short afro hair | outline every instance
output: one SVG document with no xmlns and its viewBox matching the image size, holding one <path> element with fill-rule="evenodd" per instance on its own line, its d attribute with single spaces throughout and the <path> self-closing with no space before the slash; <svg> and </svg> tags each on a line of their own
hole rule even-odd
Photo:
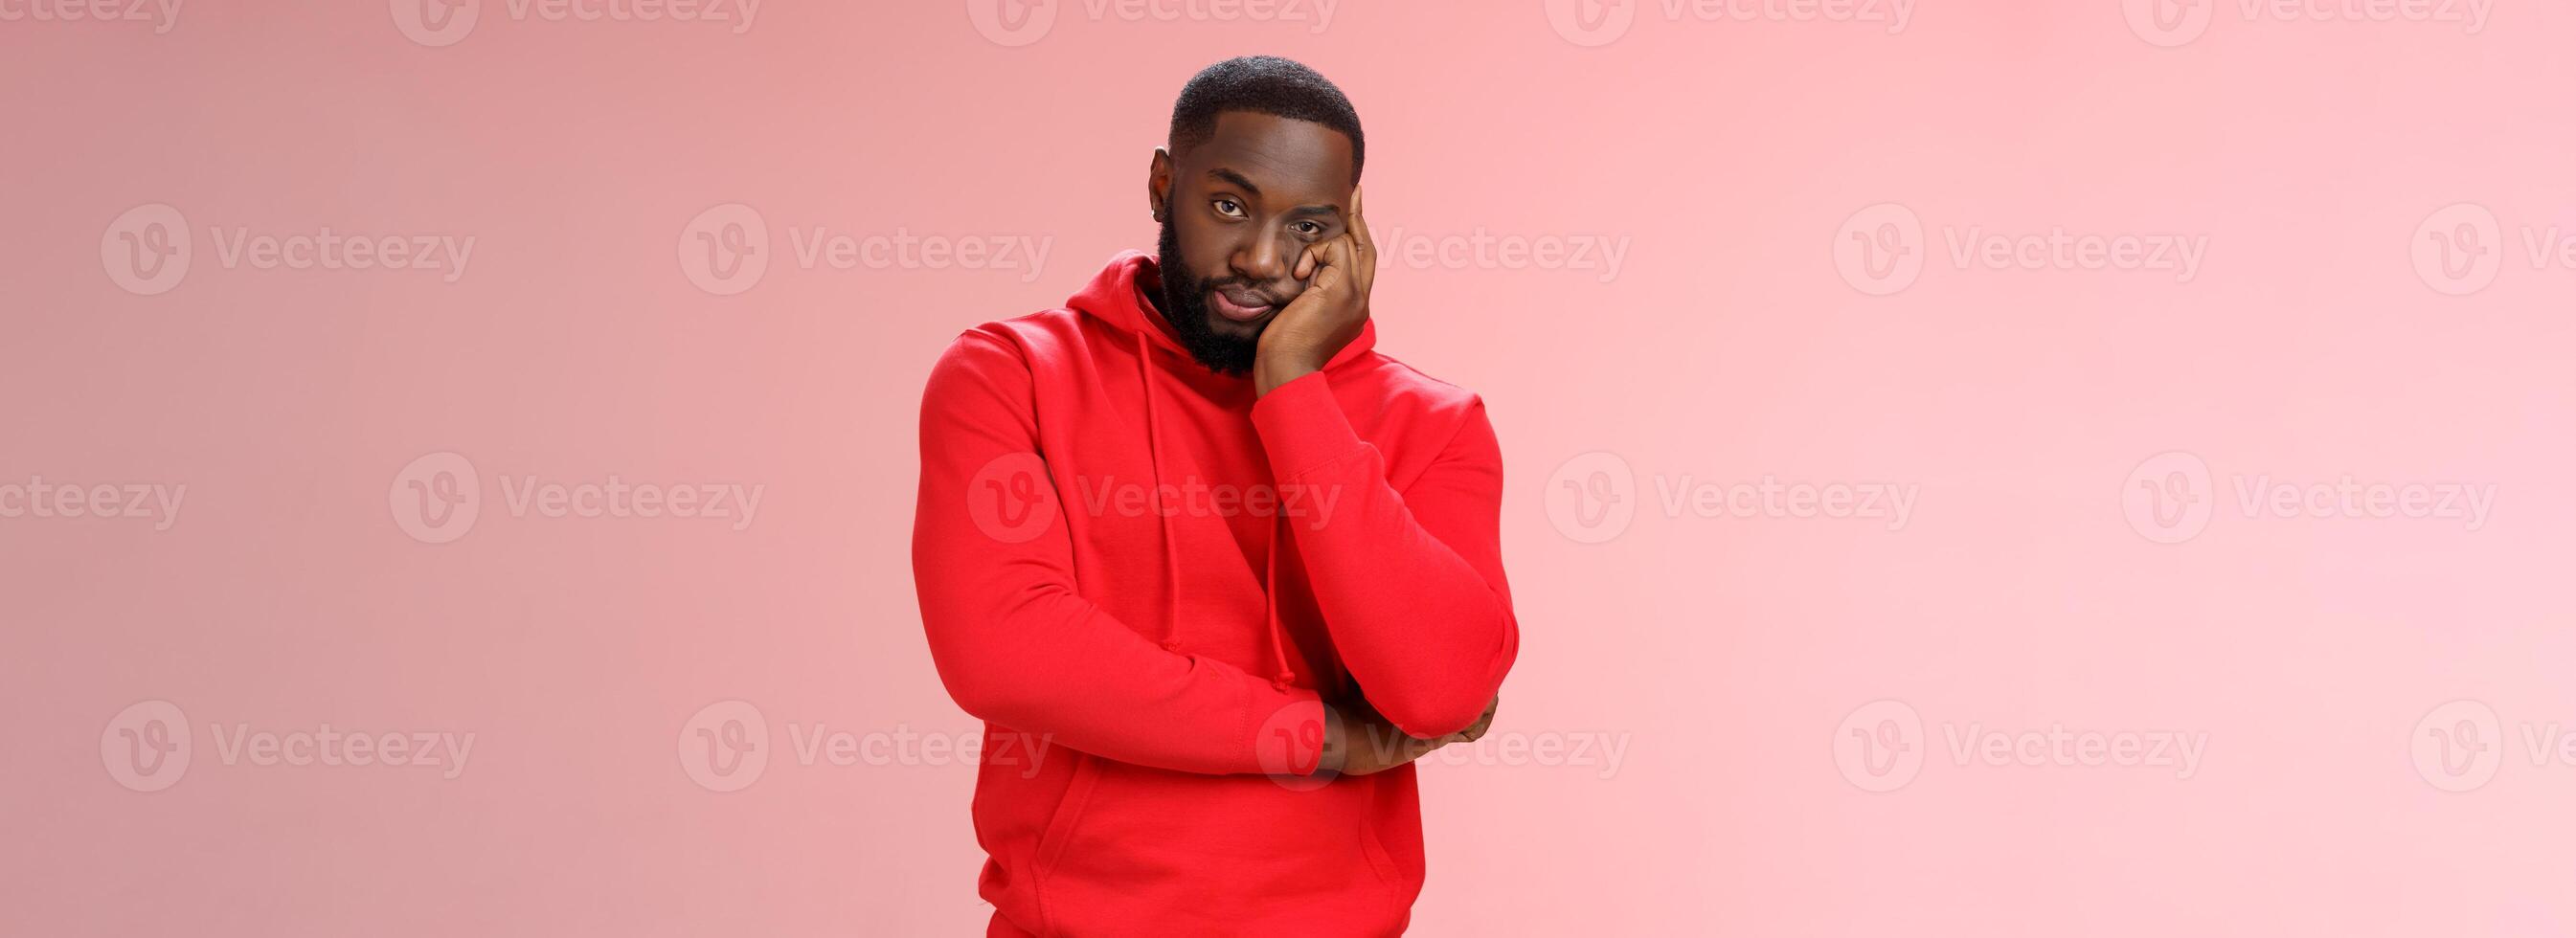
<svg viewBox="0 0 2576 938">
<path fill-rule="evenodd" d="M 1364 160 L 1364 136 L 1355 110 L 1338 87 L 1308 66 L 1289 59 L 1272 56 L 1246 56 L 1221 61 L 1200 71 L 1185 85 L 1175 103 L 1170 125 L 1168 144 L 1177 155 L 1213 137 L 1219 114 L 1231 111 L 1253 112 L 1319 124 L 1344 134 L 1351 144 L 1353 181 L 1358 181 Z"/>
</svg>

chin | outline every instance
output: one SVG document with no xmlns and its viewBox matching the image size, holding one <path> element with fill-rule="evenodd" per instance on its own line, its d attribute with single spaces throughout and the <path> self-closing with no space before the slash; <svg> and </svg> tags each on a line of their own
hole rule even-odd
<svg viewBox="0 0 2576 938">
<path fill-rule="evenodd" d="M 1256 339 L 1276 313 L 1266 315 L 1260 319 L 1249 322 L 1238 322 L 1211 311 L 1207 314 L 1208 330 L 1215 335 L 1239 339 Z"/>
</svg>

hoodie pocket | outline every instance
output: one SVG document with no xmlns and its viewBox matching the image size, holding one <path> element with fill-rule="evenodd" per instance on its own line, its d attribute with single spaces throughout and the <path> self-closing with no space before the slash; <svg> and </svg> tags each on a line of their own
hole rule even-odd
<svg viewBox="0 0 2576 938">
<path fill-rule="evenodd" d="M 1372 866 L 1385 890 L 1388 910 L 1402 916 L 1410 910 L 1411 898 L 1393 857 L 1376 835 L 1373 826 L 1364 819 L 1360 831 L 1363 854 Z"/>
<path fill-rule="evenodd" d="M 1336 934 L 1388 935 L 1397 932 L 1404 917 L 1395 865 L 1365 827 L 1374 799 L 1365 779 L 1339 779 L 1321 788 L 1290 787 L 1266 776 L 1182 774 L 1099 759 L 1082 791 L 1079 811 L 1068 805 L 1048 827 L 1039 890 L 1049 929 L 1064 935 L 1130 935 L 1149 922 L 1151 935 L 1295 934 L 1311 931 L 1316 921 L 1334 922 Z"/>
<path fill-rule="evenodd" d="M 1036 844 L 1032 861 L 1032 878 L 1042 885 L 1045 878 L 1055 867 L 1098 783 L 1101 765 L 1100 760 L 1090 754 L 1076 752 L 1078 759 L 1074 773 L 1063 796 Z"/>
</svg>

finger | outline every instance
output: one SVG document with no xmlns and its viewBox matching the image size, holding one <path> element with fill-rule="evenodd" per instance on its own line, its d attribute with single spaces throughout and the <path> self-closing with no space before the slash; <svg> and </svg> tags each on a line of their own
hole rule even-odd
<svg viewBox="0 0 2576 938">
<path fill-rule="evenodd" d="M 1336 298 L 1349 272 L 1348 250 L 1344 239 L 1339 237 L 1315 246 L 1312 250 L 1319 258 L 1306 282 L 1306 288 L 1297 299 L 1302 301 L 1311 298 L 1318 303 Z"/>
<path fill-rule="evenodd" d="M 1317 244 L 1300 249 L 1292 276 L 1299 281 L 1307 281 L 1323 261 L 1322 252 L 1323 245 Z"/>
<path fill-rule="evenodd" d="M 1325 267 L 1343 275 L 1355 275 L 1359 272 L 1355 256 L 1355 247 L 1352 239 L 1348 235 L 1329 240 L 1323 244 L 1323 262 Z M 1347 277 L 1335 277 L 1335 281 L 1340 282 Z"/>
<path fill-rule="evenodd" d="M 1472 724 L 1462 732 L 1471 742 L 1482 737 L 1489 730 L 1495 715 L 1495 708 L 1498 703 L 1498 697 L 1495 703 L 1490 703 L 1485 712 Z"/>
<path fill-rule="evenodd" d="M 1412 740 L 1410 743 L 1390 753 L 1386 763 L 1388 769 L 1415 761 L 1438 746 L 1436 742 L 1432 742 L 1427 745 L 1421 740 Z"/>
<path fill-rule="evenodd" d="M 1346 219 L 1346 228 L 1358 244 L 1367 251 L 1373 253 L 1375 249 L 1373 239 L 1363 213 L 1363 187 L 1355 187 Z"/>
<path fill-rule="evenodd" d="M 1353 243 L 1353 279 L 1360 290 L 1367 291 L 1373 283 L 1377 252 L 1372 233 L 1363 213 L 1362 188 L 1355 187 L 1346 223 L 1347 235 Z"/>
</svg>

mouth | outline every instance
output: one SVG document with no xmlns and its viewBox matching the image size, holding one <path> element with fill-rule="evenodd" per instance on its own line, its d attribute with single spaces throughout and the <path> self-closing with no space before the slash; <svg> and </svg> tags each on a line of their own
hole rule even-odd
<svg viewBox="0 0 2576 938">
<path fill-rule="evenodd" d="M 1212 289 L 1208 292 L 1210 308 L 1226 319 L 1240 323 L 1250 323 L 1268 315 L 1276 309 L 1277 305 L 1255 293 L 1233 294 L 1223 289 Z"/>
</svg>

